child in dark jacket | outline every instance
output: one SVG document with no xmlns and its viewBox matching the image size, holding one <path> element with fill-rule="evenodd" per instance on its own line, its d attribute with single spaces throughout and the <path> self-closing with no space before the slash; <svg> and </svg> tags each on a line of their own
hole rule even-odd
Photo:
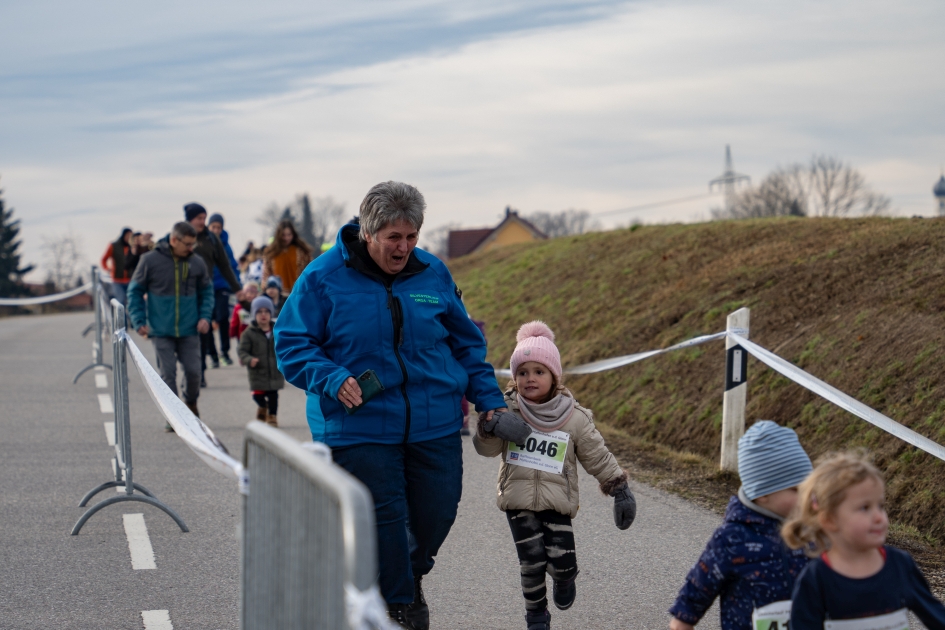
<svg viewBox="0 0 945 630">
<path fill-rule="evenodd" d="M 699 560 L 689 573 L 675 603 L 669 611 L 672 616 L 670 630 L 691 630 L 711 606 L 716 597 L 720 598 L 721 630 L 750 630 L 755 627 L 752 618 L 770 620 L 764 628 L 788 628 L 784 624 L 790 616 L 790 600 L 795 581 L 808 562 L 802 551 L 791 551 L 780 537 L 781 524 L 797 503 L 797 487 L 812 470 L 810 459 L 801 446 L 794 431 L 763 419 L 754 424 L 738 442 L 738 467 L 742 484 L 737 496 L 731 498 L 722 524 L 713 535 Z"/>
<path fill-rule="evenodd" d="M 783 528 L 784 539 L 793 547 L 802 548 L 815 557 L 800 575 L 794 588 L 790 624 L 791 630 L 820 630 L 824 628 L 909 629 L 907 610 L 913 611 L 930 630 L 945 630 L 945 606 L 931 593 L 928 583 L 909 554 L 884 544 L 888 530 L 888 519 L 885 509 L 885 487 L 880 471 L 862 456 L 854 454 L 837 454 L 822 462 L 799 489 L 799 508 Z"/>
<path fill-rule="evenodd" d="M 257 409 L 256 419 L 277 427 L 278 399 L 278 390 L 284 389 L 284 378 L 278 368 L 275 351 L 272 322 L 273 305 L 271 300 L 264 295 L 253 299 L 251 307 L 251 322 L 240 338 L 238 353 L 241 363 L 247 367 L 250 386 Z"/>
</svg>

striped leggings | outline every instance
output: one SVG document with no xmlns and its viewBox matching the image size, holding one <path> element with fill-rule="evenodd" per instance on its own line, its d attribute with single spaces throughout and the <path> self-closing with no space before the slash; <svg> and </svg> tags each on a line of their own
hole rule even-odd
<svg viewBox="0 0 945 630">
<path fill-rule="evenodd" d="M 528 611 L 543 611 L 547 606 L 545 575 L 546 571 L 555 580 L 564 580 L 575 576 L 577 571 L 574 536 L 570 517 L 551 510 L 536 512 L 528 510 L 507 510 L 506 514 L 508 519 L 520 564 L 522 589 Z"/>
</svg>

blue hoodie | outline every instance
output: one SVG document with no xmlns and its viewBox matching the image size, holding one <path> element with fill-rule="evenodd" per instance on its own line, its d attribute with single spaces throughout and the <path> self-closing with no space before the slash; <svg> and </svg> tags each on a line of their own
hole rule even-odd
<svg viewBox="0 0 945 630">
<path fill-rule="evenodd" d="M 795 581 L 808 562 L 801 550 L 790 550 L 783 541 L 780 534 L 781 521 L 753 510 L 733 495 L 728 505 L 723 523 L 714 533 L 699 560 L 689 573 L 676 601 L 669 611 L 675 618 L 695 626 L 711 606 L 715 598 L 719 598 L 722 630 L 752 630 L 752 610 L 779 601 L 790 600 Z"/>
<path fill-rule="evenodd" d="M 438 258 L 415 248 L 404 270 L 391 280 L 372 270 L 349 248 L 356 248 L 358 225 L 345 225 L 338 233 L 335 246 L 308 265 L 297 281 L 283 307 L 275 327 L 276 351 L 280 370 L 289 382 L 308 393 L 307 414 L 314 439 L 335 447 L 366 443 L 394 444 L 432 440 L 457 432 L 462 426 L 461 400 L 464 395 L 480 409 L 493 409 L 506 406 L 491 365 L 485 361 L 486 349 L 484 336 L 466 314 L 459 291 L 445 265 Z M 385 390 L 350 416 L 335 396 L 347 378 L 358 375 L 373 368 Z"/>
<path fill-rule="evenodd" d="M 235 258 L 232 250 L 228 243 L 228 232 L 224 229 L 219 236 L 228 260 L 237 278 L 240 277 L 239 265 Z M 230 291 L 231 289 L 229 282 L 223 276 L 219 268 L 215 266 L 213 270 L 213 289 L 216 291 L 223 290 Z"/>
</svg>

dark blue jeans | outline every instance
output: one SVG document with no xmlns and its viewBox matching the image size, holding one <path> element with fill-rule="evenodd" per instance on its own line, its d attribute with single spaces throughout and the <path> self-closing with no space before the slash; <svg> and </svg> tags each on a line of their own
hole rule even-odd
<svg viewBox="0 0 945 630">
<path fill-rule="evenodd" d="M 434 558 L 448 534 L 455 519 L 462 491 L 462 439 L 458 431 L 446 437 L 417 443 L 392 445 L 368 444 L 333 449 L 334 461 L 364 483 L 371 492 L 374 500 L 378 543 L 379 571 L 379 585 L 382 595 L 389 604 L 408 604 L 414 600 L 413 575 L 427 575 L 434 565 Z"/>
<path fill-rule="evenodd" d="M 220 340 L 220 352 L 223 357 L 229 358 L 230 344 L 230 335 L 229 326 L 230 320 L 229 291 L 217 289 L 214 293 L 215 299 L 213 314 L 213 320 L 218 323 L 218 332 Z"/>
</svg>

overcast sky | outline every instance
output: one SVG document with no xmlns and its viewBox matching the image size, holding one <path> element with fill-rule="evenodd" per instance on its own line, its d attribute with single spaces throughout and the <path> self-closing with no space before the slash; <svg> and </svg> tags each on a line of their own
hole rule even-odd
<svg viewBox="0 0 945 630">
<path fill-rule="evenodd" d="M 706 193 L 708 181 L 722 172 L 725 144 L 731 144 L 737 170 L 758 180 L 775 167 L 825 152 L 851 162 L 905 216 L 934 213 L 931 191 L 945 161 L 943 62 L 945 58 L 945 3 L 935 0 L 895 3 L 866 0 L 825 2 L 645 1 L 389 0 L 362 2 L 46 2 L 0 2 L 0 188 L 20 219 L 27 261 L 42 263 L 41 241 L 71 231 L 80 236 L 88 261 L 95 261 L 124 224 L 161 235 L 182 215 L 182 204 L 194 200 L 225 216 L 235 250 L 262 231 L 253 221 L 269 203 L 287 204 L 298 193 L 334 197 L 355 212 L 365 192 L 378 181 L 393 179 L 414 183 L 428 199 L 427 229 L 451 222 L 472 228 L 496 223 L 506 204 L 527 212 L 573 208 L 599 212 Z M 604 224 L 705 220 L 718 199 L 704 200 L 609 216 Z"/>
</svg>

